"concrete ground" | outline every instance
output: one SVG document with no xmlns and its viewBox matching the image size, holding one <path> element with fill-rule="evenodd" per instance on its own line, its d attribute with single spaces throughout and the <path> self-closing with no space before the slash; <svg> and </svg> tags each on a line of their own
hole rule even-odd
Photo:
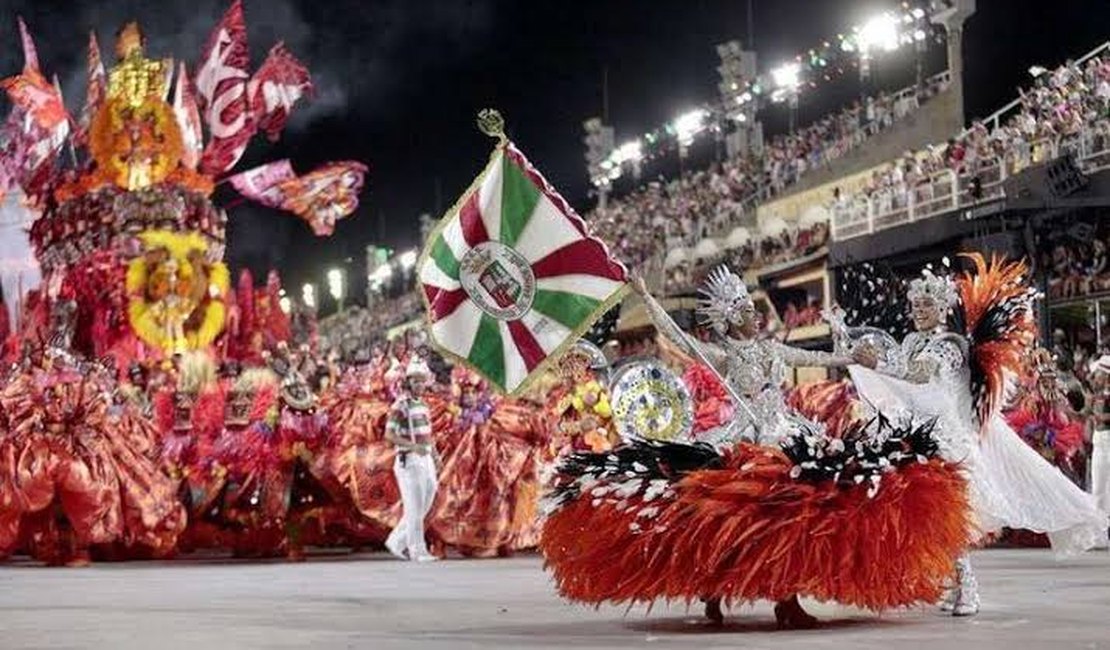
<svg viewBox="0 0 1110 650">
<path fill-rule="evenodd" d="M 1040 648 L 1110 648 L 1110 555 L 1102 551 L 1059 564 L 1044 550 L 992 550 L 974 554 L 985 608 L 976 619 L 954 619 L 927 608 L 876 616 L 830 605 L 806 604 L 826 623 L 816 631 L 776 632 L 768 603 L 736 610 L 722 629 L 709 628 L 683 607 L 589 609 L 559 600 L 537 556 L 501 560 L 459 560 L 430 564 L 402 563 L 377 554 L 315 557 L 303 564 L 184 560 L 168 563 L 101 564 L 85 569 L 50 569 L 18 564 L 0 568 L 0 649 L 209 650 L 247 648 L 445 648 L 775 648 L 931 649 L 954 648 L 1033 650 Z"/>
</svg>

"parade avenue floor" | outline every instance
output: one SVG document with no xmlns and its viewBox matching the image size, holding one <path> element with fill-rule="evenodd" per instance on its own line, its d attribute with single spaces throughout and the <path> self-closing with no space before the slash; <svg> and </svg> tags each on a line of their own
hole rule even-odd
<svg viewBox="0 0 1110 650">
<path fill-rule="evenodd" d="M 212 650 L 242 648 L 691 648 L 899 648 L 1021 648 L 1110 648 L 1110 555 L 1103 551 L 1058 564 L 1046 550 L 991 550 L 974 554 L 984 601 L 983 613 L 973 619 L 954 619 L 927 608 L 878 616 L 811 602 L 808 609 L 825 621 L 820 630 L 778 632 L 768 604 L 734 610 L 724 628 L 712 629 L 699 620 L 700 610 L 678 607 L 593 609 L 564 603 L 556 595 L 536 555 L 503 560 L 454 560 L 431 564 L 400 563 L 380 554 L 313 556 L 308 563 L 258 563 L 189 559 L 165 563 L 100 564 L 86 569 L 50 569 L 18 564 L 0 567 L 0 647 L 4 649 Z"/>
</svg>

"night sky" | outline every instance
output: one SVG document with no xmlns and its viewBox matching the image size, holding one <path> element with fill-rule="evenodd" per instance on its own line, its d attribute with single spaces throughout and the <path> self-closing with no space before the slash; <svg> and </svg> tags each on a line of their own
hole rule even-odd
<svg viewBox="0 0 1110 650">
<path fill-rule="evenodd" d="M 296 115 L 284 140 L 275 146 L 258 137 L 238 169 L 286 156 L 303 172 L 326 160 L 359 159 L 372 167 L 362 207 L 328 239 L 317 238 L 293 216 L 241 204 L 231 210 L 229 259 L 235 267 L 280 268 L 289 287 L 310 280 L 321 282 L 324 269 L 348 259 L 357 276 L 365 246 L 374 241 L 401 249 L 418 245 L 417 216 L 424 211 L 439 217 L 484 165 L 492 142 L 474 129 L 474 114 L 488 105 L 502 110 L 514 140 L 559 189 L 582 211 L 590 205 L 583 153 L 581 121 L 602 111 L 602 71 L 608 69 L 609 121 L 616 127 L 618 144 L 716 96 L 716 44 L 734 38 L 747 41 L 746 0 L 494 1 L 490 0 L 244 0 L 255 67 L 275 41 L 282 38 L 313 72 L 320 96 Z M 108 58 L 115 30 L 128 18 L 141 20 L 150 40 L 149 54 L 195 60 L 208 33 L 230 0 L 0 0 L 0 75 L 15 73 L 21 64 L 14 14 L 23 14 L 37 40 L 44 70 L 60 75 L 71 110 L 78 110 L 84 91 L 84 49 L 87 30 L 96 29 Z M 965 34 L 967 116 L 986 115 L 1013 98 L 1032 64 L 1055 65 L 1110 38 L 1110 3 L 1106 0 L 981 0 Z M 833 36 L 881 9 L 897 6 L 886 0 L 755 0 L 754 40 L 762 71 Z M 799 113 L 802 124 L 859 94 L 858 75 L 850 70 L 841 79 L 803 94 Z M 897 88 L 912 74 L 912 59 L 902 54 L 876 64 L 876 85 Z M 784 111 L 771 109 L 765 117 L 769 134 L 785 128 Z M 929 61 L 934 72 L 943 60 L 938 46 Z M 219 194 L 224 205 L 235 198 Z"/>
</svg>

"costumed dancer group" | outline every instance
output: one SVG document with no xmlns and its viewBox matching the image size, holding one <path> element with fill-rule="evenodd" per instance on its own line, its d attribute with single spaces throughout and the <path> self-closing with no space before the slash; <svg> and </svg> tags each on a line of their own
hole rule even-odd
<svg viewBox="0 0 1110 650">
<path fill-rule="evenodd" d="M 170 557 L 201 549 L 230 550 L 238 557 L 281 556 L 303 560 L 305 546 L 387 546 L 414 561 L 432 558 L 424 539 L 439 556 L 451 550 L 465 556 L 500 556 L 536 546 L 540 467 L 549 460 L 551 410 L 492 394 L 477 376 L 460 368 L 435 382 L 415 335 L 394 346 L 392 355 L 379 350 L 367 364 L 345 370 L 315 367 L 311 356 L 280 341 L 253 366 L 244 368 L 233 358 L 219 363 L 207 351 L 190 351 L 155 364 L 134 364 L 121 380 L 112 361 L 88 359 L 74 349 L 77 309 L 64 284 L 52 283 L 50 300 L 31 310 L 19 332 L 14 362 L 0 370 L 0 560 L 22 553 L 49 564 L 84 565 L 95 559 Z M 559 380 L 562 392 L 573 390 L 568 380 Z"/>
<path fill-rule="evenodd" d="M 838 343 L 834 354 L 803 351 L 757 336 L 759 315 L 742 279 L 723 267 L 710 274 L 698 312 L 720 336 L 720 344 L 695 342 L 679 329 L 639 281 L 635 284 L 659 330 L 689 354 L 706 360 L 722 377 L 738 406 L 733 420 L 693 441 L 632 440 L 608 452 L 572 454 L 557 468 L 540 544 L 561 595 L 591 604 L 703 600 L 707 617 L 720 623 L 725 605 L 770 599 L 780 628 L 807 628 L 817 623 L 797 601 L 802 596 L 879 611 L 935 601 L 956 616 L 972 616 L 980 610 L 978 586 L 967 549 L 1004 526 L 1047 533 L 1058 555 L 1080 552 L 1105 542 L 1108 519 L 1095 502 L 1021 440 L 998 414 L 1010 382 L 1022 369 L 1022 356 L 1034 345 L 1033 293 L 1025 283 L 1023 264 L 970 256 L 974 269 L 951 279 L 926 271 L 910 284 L 907 296 L 915 330 L 900 343 L 876 328 L 845 326 L 842 314 L 830 315 Z M 836 437 L 786 405 L 781 388 L 788 366 L 848 367 L 865 415 Z"/>
</svg>

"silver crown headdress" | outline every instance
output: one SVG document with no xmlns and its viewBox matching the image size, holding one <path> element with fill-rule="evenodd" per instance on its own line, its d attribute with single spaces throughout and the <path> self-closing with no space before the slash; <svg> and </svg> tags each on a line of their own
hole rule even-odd
<svg viewBox="0 0 1110 650">
<path fill-rule="evenodd" d="M 699 300 L 697 311 L 703 323 L 711 325 L 719 333 L 726 333 L 729 323 L 739 323 L 742 309 L 755 306 L 742 278 L 734 273 L 726 266 L 722 265 L 710 272 L 704 285 L 700 290 L 702 296 Z"/>
<path fill-rule="evenodd" d="M 939 309 L 945 314 L 960 301 L 955 285 L 950 278 L 935 275 L 930 269 L 923 269 L 921 277 L 911 281 L 906 296 L 912 301 L 927 298 L 932 299 Z"/>
</svg>

